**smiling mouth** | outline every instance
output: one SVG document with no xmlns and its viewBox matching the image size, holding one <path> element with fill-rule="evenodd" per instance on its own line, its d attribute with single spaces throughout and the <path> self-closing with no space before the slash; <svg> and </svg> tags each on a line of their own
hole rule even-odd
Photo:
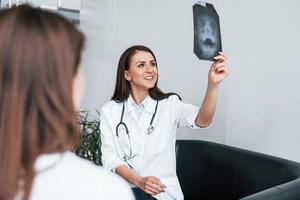
<svg viewBox="0 0 300 200">
<path fill-rule="evenodd" d="M 154 78 L 154 76 L 148 76 L 143 79 L 147 80 L 153 80 Z"/>
</svg>

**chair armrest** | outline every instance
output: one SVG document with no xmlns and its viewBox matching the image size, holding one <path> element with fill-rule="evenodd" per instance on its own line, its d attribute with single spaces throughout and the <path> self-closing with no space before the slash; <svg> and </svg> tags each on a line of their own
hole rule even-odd
<svg viewBox="0 0 300 200">
<path fill-rule="evenodd" d="M 292 181 L 273 187 L 260 192 L 254 194 L 243 198 L 239 200 L 299 200 L 300 198 L 300 178 L 299 178 Z"/>
</svg>

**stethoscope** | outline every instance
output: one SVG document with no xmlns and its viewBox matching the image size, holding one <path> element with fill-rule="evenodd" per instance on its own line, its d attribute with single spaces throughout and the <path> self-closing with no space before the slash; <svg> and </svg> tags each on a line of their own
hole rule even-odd
<svg viewBox="0 0 300 200">
<path fill-rule="evenodd" d="M 119 130 L 123 125 L 123 127 L 125 130 L 129 143 L 129 149 L 130 147 L 129 156 L 125 155 L 125 152 L 123 148 L 122 149 L 122 145 L 119 145 L 120 147 L 124 154 L 123 159 L 128 165 L 132 168 L 128 163 L 127 161 L 135 157 L 137 155 L 133 155 L 132 148 L 132 143 L 130 137 L 129 130 L 127 126 L 123 121 L 123 119 L 125 108 L 125 104 L 123 101 L 122 111 L 120 121 L 117 125 L 116 128 L 116 134 L 118 142 L 120 144 L 119 139 Z M 149 135 L 154 131 L 154 129 L 153 122 L 157 112 L 158 105 L 158 101 L 157 99 L 155 109 L 150 122 L 149 126 L 146 130 L 146 134 Z"/>
</svg>

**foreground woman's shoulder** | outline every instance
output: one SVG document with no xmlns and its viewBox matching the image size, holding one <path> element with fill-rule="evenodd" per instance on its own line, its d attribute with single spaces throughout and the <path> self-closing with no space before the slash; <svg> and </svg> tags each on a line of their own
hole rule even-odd
<svg viewBox="0 0 300 200">
<path fill-rule="evenodd" d="M 37 175 L 34 181 L 32 194 L 30 199 L 35 200 L 42 199 L 46 200 L 61 199 L 74 199 L 72 200 L 87 199 L 95 200 L 98 199 L 124 199 L 129 200 L 134 199 L 133 195 L 128 183 L 116 175 L 104 169 L 100 166 L 98 166 L 89 161 L 83 159 L 70 152 L 68 152 L 61 155 L 56 159 L 52 155 L 41 158 L 44 164 L 44 170 L 37 170 Z"/>
</svg>

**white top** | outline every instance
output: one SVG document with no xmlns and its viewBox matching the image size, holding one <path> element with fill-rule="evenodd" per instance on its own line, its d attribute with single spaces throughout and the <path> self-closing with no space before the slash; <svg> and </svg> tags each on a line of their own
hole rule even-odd
<svg viewBox="0 0 300 200">
<path fill-rule="evenodd" d="M 82 159 L 71 152 L 67 152 L 62 154 L 58 153 L 48 154 L 39 156 L 35 164 L 35 168 L 37 172 L 33 185 L 30 200 L 97 200 L 101 199 L 118 200 L 122 199 L 131 200 L 135 199 L 129 186 L 129 184 L 116 175 L 103 169 L 103 168 L 94 164 L 89 161 Z"/>
<path fill-rule="evenodd" d="M 117 103 L 111 100 L 102 107 L 100 117 L 102 161 L 104 167 L 113 171 L 119 166 L 124 165 L 131 166 L 136 173 L 142 176 L 153 176 L 157 177 L 167 186 L 166 191 L 155 196 L 154 197 L 160 200 L 175 199 L 179 200 L 184 198 L 180 187 L 176 173 L 176 162 L 175 147 L 177 127 L 182 126 L 193 128 L 198 128 L 194 122 L 200 108 L 180 101 L 176 95 L 173 95 L 168 98 L 159 101 L 156 115 L 153 122 L 154 130 L 150 135 L 146 134 L 146 129 L 149 127 L 151 119 L 155 111 L 156 101 L 149 96 L 142 102 L 144 109 L 138 121 L 135 113 L 134 102 L 131 96 L 124 102 L 125 108 L 123 120 L 129 130 L 130 140 L 128 138 L 123 125 L 119 129 L 119 137 L 116 136 L 116 128 L 120 120 L 122 111 L 123 103 Z M 130 141 L 132 144 L 132 158 L 126 162 L 122 159 L 125 156 L 130 157 Z"/>
</svg>

